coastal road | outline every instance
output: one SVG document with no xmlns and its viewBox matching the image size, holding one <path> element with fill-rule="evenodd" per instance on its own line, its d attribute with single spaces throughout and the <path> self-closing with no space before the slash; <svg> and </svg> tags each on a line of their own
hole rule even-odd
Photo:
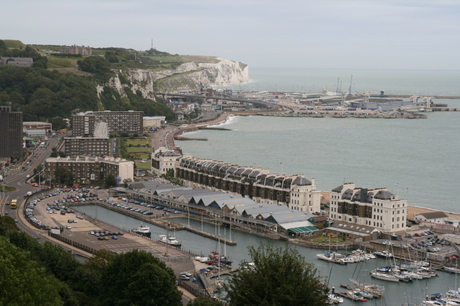
<svg viewBox="0 0 460 306">
<path fill-rule="evenodd" d="M 159 129 L 153 133 L 152 143 L 152 147 L 153 151 L 161 147 L 167 147 L 167 135 L 179 127 L 175 126 L 173 126 L 169 125 L 161 129 Z"/>
<path fill-rule="evenodd" d="M 176 147 L 174 143 L 174 134 L 180 130 L 183 132 L 185 132 L 196 129 L 198 127 L 208 126 L 211 125 L 215 125 L 226 121 L 228 117 L 233 115 L 230 113 L 222 113 L 218 118 L 215 118 L 216 112 L 211 112 L 209 116 L 204 116 L 210 118 L 214 118 L 216 119 L 210 121 L 179 126 L 180 127 L 172 126 L 168 126 L 162 129 L 158 130 L 153 134 L 152 145 L 154 150 L 162 146 L 170 149 L 174 150 Z"/>
</svg>

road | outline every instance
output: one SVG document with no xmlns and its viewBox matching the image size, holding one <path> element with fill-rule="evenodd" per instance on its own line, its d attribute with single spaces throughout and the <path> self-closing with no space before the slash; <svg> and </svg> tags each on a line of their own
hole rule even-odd
<svg viewBox="0 0 460 306">
<path fill-rule="evenodd" d="M 16 190 L 8 192 L 2 202 L 0 208 L 0 213 L 2 214 L 9 213 L 14 218 L 16 218 L 16 211 L 10 211 L 8 204 L 11 199 L 18 199 L 18 203 L 24 199 L 24 194 L 30 191 L 34 192 L 40 189 L 38 187 L 34 187 L 27 183 L 27 175 L 33 176 L 35 167 L 44 164 L 45 160 L 50 156 L 53 147 L 56 147 L 63 135 L 57 135 L 49 138 L 48 145 L 44 148 L 37 148 L 30 155 L 15 171 L 4 178 L 4 185 L 16 188 Z M 25 166 L 25 170 L 21 169 Z"/>
</svg>

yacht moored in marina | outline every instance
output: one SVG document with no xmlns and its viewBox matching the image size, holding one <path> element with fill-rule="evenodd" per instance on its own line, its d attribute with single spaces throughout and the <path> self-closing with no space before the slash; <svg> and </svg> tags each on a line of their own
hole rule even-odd
<svg viewBox="0 0 460 306">
<path fill-rule="evenodd" d="M 151 238 L 151 236 L 150 227 L 141 224 L 138 228 L 132 230 L 133 233 L 136 233 L 146 237 Z"/>
<path fill-rule="evenodd" d="M 395 282 L 399 282 L 399 279 L 395 276 L 391 274 L 387 273 L 381 272 L 375 270 L 371 272 L 371 276 L 378 279 L 382 280 Z"/>
<path fill-rule="evenodd" d="M 373 253 L 376 256 L 380 258 L 389 259 L 394 257 L 393 254 L 385 250 L 383 251 L 377 251 Z"/>
<path fill-rule="evenodd" d="M 159 235 L 160 239 L 159 241 L 166 244 L 176 247 L 181 247 L 182 243 L 175 238 L 175 237 L 167 235 Z"/>
</svg>

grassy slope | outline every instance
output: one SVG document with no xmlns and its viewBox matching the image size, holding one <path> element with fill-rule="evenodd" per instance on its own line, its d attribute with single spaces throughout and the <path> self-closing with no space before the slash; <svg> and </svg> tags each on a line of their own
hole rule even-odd
<svg viewBox="0 0 460 306">
<path fill-rule="evenodd" d="M 16 40 L 3 40 L 8 48 L 13 49 L 17 49 L 24 48 L 27 46 L 21 42 L 22 41 Z"/>
</svg>

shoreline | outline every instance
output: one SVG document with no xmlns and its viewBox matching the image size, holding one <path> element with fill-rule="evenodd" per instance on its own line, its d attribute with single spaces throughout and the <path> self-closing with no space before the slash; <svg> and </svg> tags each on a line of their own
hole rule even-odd
<svg viewBox="0 0 460 306">
<path fill-rule="evenodd" d="M 223 113 L 217 118 L 210 121 L 199 123 L 194 124 L 190 124 L 183 128 L 179 127 L 172 132 L 168 134 L 166 141 L 169 145 L 169 149 L 177 151 L 177 147 L 175 144 L 175 138 L 183 134 L 184 133 L 194 131 L 198 129 L 199 127 L 203 127 L 220 124 L 226 122 L 229 117 L 234 116 L 234 114 L 230 113 Z"/>
</svg>

